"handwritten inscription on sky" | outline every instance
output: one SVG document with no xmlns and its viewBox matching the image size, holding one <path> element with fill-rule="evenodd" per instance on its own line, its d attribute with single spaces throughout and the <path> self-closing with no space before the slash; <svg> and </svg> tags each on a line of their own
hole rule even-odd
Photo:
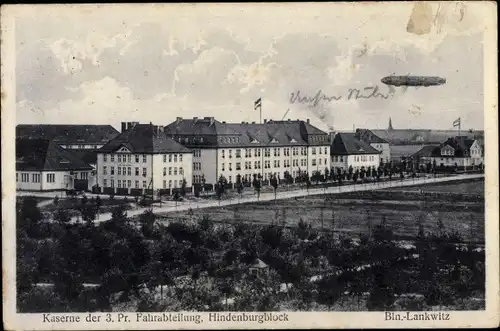
<svg viewBox="0 0 500 331">
<path fill-rule="evenodd" d="M 325 94 L 322 90 L 318 90 L 315 95 L 308 95 L 298 90 L 296 92 L 292 92 L 290 98 L 290 103 L 293 104 L 297 103 L 304 104 L 314 107 L 318 106 L 322 102 L 331 102 L 338 101 L 342 99 L 348 100 L 371 99 L 388 99 L 393 96 L 395 91 L 391 90 L 390 92 L 384 94 L 379 91 L 379 87 L 377 86 L 372 86 L 366 87 L 362 89 L 348 89 L 345 95 L 340 94 L 338 95 L 329 95 Z"/>
</svg>

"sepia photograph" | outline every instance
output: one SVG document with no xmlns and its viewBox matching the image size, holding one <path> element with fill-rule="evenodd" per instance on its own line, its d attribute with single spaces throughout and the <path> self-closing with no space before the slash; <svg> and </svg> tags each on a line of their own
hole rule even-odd
<svg viewBox="0 0 500 331">
<path fill-rule="evenodd" d="M 3 216 L 3 267 L 10 274 L 4 281 L 4 307 L 8 300 L 10 329 L 29 329 L 268 328 L 363 326 L 363 314 L 376 313 L 374 327 L 440 325 L 462 324 L 498 326 L 498 127 L 496 61 L 496 32 L 495 3 L 435 2 L 306 4 L 50 5 L 2 6 L 2 176 Z M 467 320 L 460 315 L 469 311 L 488 317 Z M 345 313 L 359 313 L 347 323 Z"/>
</svg>

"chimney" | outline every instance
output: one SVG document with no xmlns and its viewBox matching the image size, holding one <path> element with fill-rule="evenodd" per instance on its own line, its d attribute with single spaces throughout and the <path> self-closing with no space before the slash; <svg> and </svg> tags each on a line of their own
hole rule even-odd
<svg viewBox="0 0 500 331">
<path fill-rule="evenodd" d="M 288 119 L 288 122 L 291 122 L 291 119 Z"/>
<path fill-rule="evenodd" d="M 139 125 L 139 122 L 129 122 L 128 130 L 129 129 L 134 128 L 138 123 Z"/>
<path fill-rule="evenodd" d="M 226 121 L 222 121 L 223 124 L 226 124 Z"/>
<path fill-rule="evenodd" d="M 310 119 L 308 117 L 306 121 L 309 125 L 310 122 Z"/>
<path fill-rule="evenodd" d="M 332 145 L 336 134 L 335 133 L 333 130 L 330 130 L 328 133 L 329 144 Z"/>
<path fill-rule="evenodd" d="M 121 131 L 122 133 L 126 131 L 127 129 L 127 124 L 129 123 L 125 122 L 121 122 Z"/>
<path fill-rule="evenodd" d="M 193 117 L 193 123 L 196 123 L 198 119 L 198 117 Z"/>
<path fill-rule="evenodd" d="M 242 121 L 241 124 L 245 124 L 245 121 Z"/>
<path fill-rule="evenodd" d="M 254 122 L 253 120 L 252 124 L 256 124 L 255 120 Z"/>
<path fill-rule="evenodd" d="M 264 123 L 267 123 L 267 119 L 264 119 Z"/>
<path fill-rule="evenodd" d="M 182 117 L 177 117 L 176 120 L 177 123 L 180 123 L 182 121 Z"/>
<path fill-rule="evenodd" d="M 208 118 L 210 119 L 210 125 L 213 125 L 215 121 L 214 117 L 212 117 Z"/>
</svg>

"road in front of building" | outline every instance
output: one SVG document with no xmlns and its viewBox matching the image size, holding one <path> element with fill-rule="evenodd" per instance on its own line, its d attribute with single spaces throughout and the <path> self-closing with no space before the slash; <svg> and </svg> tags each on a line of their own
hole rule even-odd
<svg viewBox="0 0 500 331">
<path fill-rule="evenodd" d="M 220 206 L 220 207 L 232 205 L 262 201 L 271 201 L 277 199 L 287 199 L 312 195 L 333 194 L 339 194 L 348 192 L 359 191 L 377 190 L 394 187 L 400 187 L 462 180 L 484 178 L 484 174 L 461 174 L 461 175 L 433 178 L 422 178 L 399 180 L 395 180 L 387 182 L 379 182 L 351 185 L 336 186 L 327 188 L 303 189 L 291 191 L 278 191 L 275 196 L 274 192 L 261 193 L 259 197 L 255 194 L 223 200 L 207 200 L 201 199 L 193 201 L 189 200 L 178 202 L 171 201 L 159 203 L 153 205 L 152 209 L 155 214 L 165 214 L 171 212 L 185 211 Z M 127 210 L 127 216 L 130 217 L 138 216 L 151 207 L 144 207 L 133 210 Z M 96 223 L 106 221 L 111 219 L 111 213 L 103 213 L 98 216 Z M 73 217 L 71 221 L 79 222 L 81 217 Z"/>
</svg>

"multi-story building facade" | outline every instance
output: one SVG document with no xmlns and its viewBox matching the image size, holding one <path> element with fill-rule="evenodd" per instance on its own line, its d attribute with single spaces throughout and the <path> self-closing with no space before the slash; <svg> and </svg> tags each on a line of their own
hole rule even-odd
<svg viewBox="0 0 500 331">
<path fill-rule="evenodd" d="M 380 161 L 383 163 L 389 163 L 391 160 L 391 150 L 389 142 L 385 140 L 374 134 L 371 130 L 365 129 L 356 129 L 355 138 L 359 139 L 359 140 L 363 141 L 371 146 L 381 152 L 380 157 Z"/>
<path fill-rule="evenodd" d="M 53 124 L 21 124 L 16 126 L 16 137 L 26 139 L 49 139 L 57 144 L 61 147 L 71 152 L 83 161 L 89 164 L 95 168 L 97 161 L 97 150 L 104 146 L 108 142 L 120 133 L 110 125 L 89 125 L 85 124 L 81 125 Z"/>
<path fill-rule="evenodd" d="M 184 119 L 180 118 L 165 127 L 165 134 L 178 142 L 193 150 L 193 183 L 201 183 L 204 179 L 205 183 L 214 183 L 222 176 L 229 182 L 235 182 L 238 175 L 245 181 L 252 181 L 254 175 L 260 175 L 265 181 L 275 175 L 282 180 L 287 172 L 294 178 L 298 177 L 300 172 L 307 172 L 310 176 L 315 170 L 323 174 L 326 168 L 330 169 L 330 150 L 328 134 L 311 125 L 308 121 L 295 120 L 281 121 L 265 120 L 263 124 L 250 123 L 246 122 L 238 123 L 230 123 L 220 122 L 211 117 L 202 118 Z"/>
<path fill-rule="evenodd" d="M 483 147 L 479 140 L 471 139 L 465 136 L 455 136 L 457 137 L 450 138 L 443 143 L 433 149 L 430 154 L 426 159 L 429 162 L 441 166 L 449 167 L 450 166 L 466 167 L 473 166 L 478 166 L 484 163 Z"/>
<path fill-rule="evenodd" d="M 186 189 L 190 190 L 192 186 L 192 175 L 193 159 L 191 150 L 178 143 L 165 135 L 163 131 L 163 127 L 150 124 L 141 124 L 134 122 L 129 122 L 122 125 L 123 132 L 103 146 L 98 152 L 97 161 L 98 187 L 102 188 L 102 192 L 121 194 L 144 193 L 146 189 L 156 194 L 163 190 L 170 190 L 182 187 L 184 180 Z"/>
<path fill-rule="evenodd" d="M 374 167 L 377 168 L 380 164 L 380 156 L 382 152 L 374 148 L 364 141 L 357 139 L 355 133 L 337 133 L 334 138 L 331 147 L 331 162 L 332 168 L 339 168 L 345 171 L 352 167 L 353 171 L 360 170 L 363 166 L 365 169 Z"/>
<path fill-rule="evenodd" d="M 16 190 L 38 191 L 79 190 L 88 190 L 95 181 L 95 175 L 92 167 L 74 155 L 74 154 L 59 146 L 57 142 L 47 139 L 16 139 Z"/>
</svg>

